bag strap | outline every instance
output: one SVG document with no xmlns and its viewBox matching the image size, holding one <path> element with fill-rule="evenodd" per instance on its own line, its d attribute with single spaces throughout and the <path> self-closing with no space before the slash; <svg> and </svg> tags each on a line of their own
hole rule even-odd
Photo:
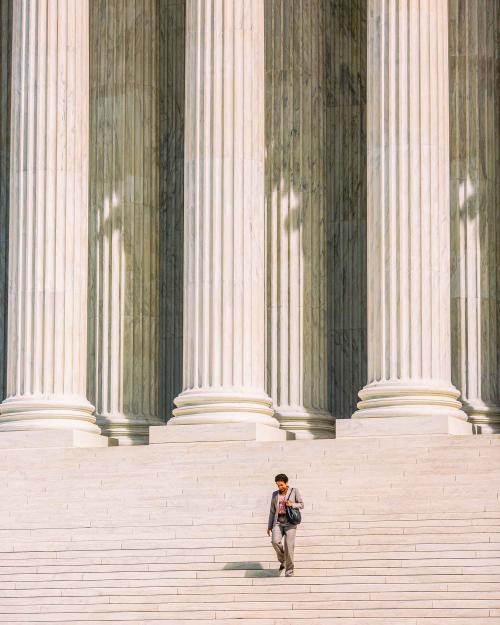
<svg viewBox="0 0 500 625">
<path fill-rule="evenodd" d="M 290 492 L 286 500 L 289 500 L 293 491 L 296 489 L 292 487 L 290 490 Z"/>
</svg>

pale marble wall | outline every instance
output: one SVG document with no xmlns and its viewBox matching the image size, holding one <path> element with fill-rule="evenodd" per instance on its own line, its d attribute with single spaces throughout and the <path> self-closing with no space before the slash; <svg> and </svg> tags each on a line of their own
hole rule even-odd
<svg viewBox="0 0 500 625">
<path fill-rule="evenodd" d="M 168 421 L 172 412 L 174 398 L 182 391 L 182 351 L 183 305 L 184 170 L 185 48 L 185 0 L 160 0 L 159 10 L 160 22 L 160 73 L 159 77 L 160 109 L 159 131 L 160 135 L 160 240 L 159 244 L 160 264 L 160 364 L 159 404 L 161 417 Z"/>
<path fill-rule="evenodd" d="M 5 397 L 6 331 L 7 299 L 7 270 L 8 248 L 8 218 L 9 196 L 10 128 L 10 107 L 11 51 L 12 5 L 12 0 L 3 0 L 0 4 L 0 401 Z"/>
<path fill-rule="evenodd" d="M 325 4 L 326 43 L 327 135 L 328 269 L 328 285 L 329 317 L 328 321 L 330 410 L 336 418 L 349 418 L 355 409 L 359 391 L 367 381 L 367 342 L 366 217 L 366 0 L 327 0 Z"/>
<path fill-rule="evenodd" d="M 450 119 L 450 185 L 452 264 L 452 374 L 455 385 L 461 390 L 465 408 L 473 422 L 479 425 L 482 431 L 500 431 L 500 161 L 500 0 L 449 0 Z"/>
</svg>

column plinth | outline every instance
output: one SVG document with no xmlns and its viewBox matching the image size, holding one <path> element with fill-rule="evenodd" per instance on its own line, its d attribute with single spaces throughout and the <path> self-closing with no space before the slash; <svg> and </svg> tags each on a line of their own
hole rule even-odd
<svg viewBox="0 0 500 625">
<path fill-rule="evenodd" d="M 11 159 L 10 188 L 8 328 L 7 337 L 7 397 L 0 407 L 0 430 L 71 429 L 93 434 L 101 434 L 93 415 L 94 409 L 86 397 L 88 206 L 89 99 L 89 32 L 87 0 L 54 0 L 49 3 L 38 0 L 13 2 Z"/>
<path fill-rule="evenodd" d="M 389 0 L 370 0 L 368 4 L 367 173 L 368 295 L 368 384 L 359 392 L 360 402 L 352 418 L 447 417 L 461 422 L 466 419 L 459 400 L 459 391 L 451 384 L 450 290 L 449 142 L 448 43 L 447 0 L 396 2 Z"/>
<path fill-rule="evenodd" d="M 265 387 L 265 232 L 264 173 L 265 150 L 264 121 L 264 1 L 242 0 L 214 3 L 210 0 L 188 0 L 186 8 L 186 61 L 184 266 L 183 392 L 175 399 L 175 408 L 169 426 L 210 424 L 223 427 L 228 424 L 254 423 L 278 428 Z"/>
</svg>

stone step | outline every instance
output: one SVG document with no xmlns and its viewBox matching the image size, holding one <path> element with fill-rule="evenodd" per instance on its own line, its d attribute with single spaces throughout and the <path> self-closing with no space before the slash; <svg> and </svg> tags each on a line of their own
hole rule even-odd
<svg viewBox="0 0 500 625">
<path fill-rule="evenodd" d="M 191 606 L 190 610 L 174 610 L 170 604 L 167 610 L 139 610 L 132 612 L 128 610 L 109 613 L 98 611 L 94 612 L 85 619 L 81 612 L 63 612 L 59 613 L 42 611 L 32 616 L 32 620 L 26 620 L 26 614 L 0 614 L 0 622 L 9 623 L 20 623 L 40 622 L 73 624 L 91 619 L 92 624 L 114 620 L 137 623 L 150 622 L 164 624 L 165 620 L 174 623 L 206 619 L 208 623 L 215 619 L 217 623 L 222 619 L 227 623 L 241 623 L 241 619 L 267 619 L 274 625 L 279 625 L 282 618 L 284 623 L 290 622 L 289 609 L 240 610 L 236 609 L 219 610 L 208 607 L 202 611 Z M 420 619 L 427 617 L 446 617 L 450 623 L 457 623 L 457 618 L 469 619 L 467 625 L 471 625 L 471 618 L 476 625 L 481 622 L 476 619 L 500 615 L 500 609 L 479 607 L 467 608 L 458 606 L 441 608 L 429 606 L 420 608 L 410 607 L 369 608 L 363 609 L 349 608 L 327 609 L 293 609 L 293 623 L 298 623 L 297 619 L 307 619 L 309 625 L 315 623 L 309 619 L 321 618 L 321 625 L 329 622 L 324 619 L 339 618 L 348 618 L 355 619 L 355 623 L 362 625 L 362 618 L 392 619 L 411 618 L 417 625 L 416 616 Z M 392 623 L 401 623 L 401 620 L 393 620 Z M 384 623 L 391 623 L 386 619 Z"/>
<path fill-rule="evenodd" d="M 39 614 L 86 613 L 92 616 L 97 613 L 113 614 L 118 612 L 133 611 L 161 612 L 166 611 L 184 613 L 195 611 L 200 613 L 214 610 L 218 612 L 255 612 L 272 614 L 276 611 L 307 611 L 316 614 L 320 611 L 329 611 L 350 610 L 358 614 L 368 611 L 383 611 L 384 613 L 414 610 L 413 615 L 425 609 L 444 610 L 449 609 L 451 613 L 460 610 L 468 610 L 472 616 L 472 609 L 500 609 L 500 599 L 496 598 L 477 599 L 457 598 L 431 598 L 427 597 L 390 599 L 386 598 L 365 598 L 347 599 L 335 598 L 312 601 L 304 601 L 289 595 L 277 597 L 272 601 L 261 601 L 249 597 L 235 601 L 221 601 L 213 598 L 209 601 L 205 600 L 173 602 L 168 600 L 163 602 L 140 602 L 114 601 L 109 603 L 88 601 L 88 603 L 81 603 L 2 605 L 2 615 Z"/>
<path fill-rule="evenodd" d="M 223 527 L 191 526 L 183 527 L 156 525 L 143 526 L 93 527 L 10 529 L 0 530 L 0 546 L 13 540 L 25 542 L 56 540 L 62 541 L 99 540 L 109 540 L 111 533 L 115 540 L 122 539 L 151 539 L 197 541 L 201 544 L 205 541 L 216 540 L 237 541 L 237 545 L 248 544 L 255 539 L 263 543 L 268 542 L 263 522 L 251 526 L 246 524 L 245 529 L 240 529 L 236 526 Z M 437 542 L 441 535 L 452 535 L 451 541 L 461 542 L 478 540 L 484 542 L 486 535 L 492 535 L 495 542 L 500 531 L 500 524 L 491 525 L 492 519 L 477 519 L 474 525 L 465 523 L 450 525 L 452 521 L 436 521 L 434 527 L 431 521 L 410 522 L 372 527 L 368 524 L 357 527 L 346 527 L 347 523 L 330 524 L 324 528 L 314 524 L 301 524 L 300 529 L 301 544 L 314 544 L 323 545 L 334 538 L 338 540 L 342 537 L 359 537 L 360 541 L 366 543 L 372 535 L 374 541 L 380 541 L 387 536 L 392 543 L 392 537 L 401 535 L 408 538 L 393 538 L 398 541 L 415 542 L 426 536 L 434 536 Z"/>
<path fill-rule="evenodd" d="M 175 563 L 239 561 L 249 556 L 265 560 L 274 555 L 268 544 L 251 550 L 237 547 L 198 550 L 194 549 L 159 549 L 154 547 L 133 549 L 99 549 L 74 551 L 73 545 L 66 551 L 50 551 L 28 552 L 20 551 L 1 554 L 1 567 L 26 566 L 67 566 L 79 564 L 100 564 L 131 563 L 144 564 L 165 562 Z M 417 554 L 429 554 L 429 557 L 437 557 L 438 553 L 453 553 L 458 552 L 462 554 L 483 552 L 483 557 L 495 557 L 500 550 L 500 543 L 438 543 L 399 545 L 384 545 L 376 544 L 325 546 L 304 546 L 299 542 L 297 548 L 297 557 L 318 561 L 323 556 L 330 560 L 345 560 L 359 558 L 358 554 L 371 554 L 365 557 L 376 557 L 372 554 L 411 554 L 410 557 L 415 558 Z"/>
<path fill-rule="evenodd" d="M 321 441 L 295 441 L 287 443 L 168 445 L 153 447 L 30 451 L 29 462 L 25 453 L 7 451 L 0 459 L 0 497 L 11 505 L 0 514 L 0 622 L 83 624 L 126 623 L 155 625 L 212 623 L 237 625 L 365 625 L 474 625 L 500 623 L 500 437 L 421 437 L 410 438 Z M 304 522 L 298 531 L 295 578 L 279 576 L 275 555 L 265 532 L 273 475 L 285 469 L 305 497 Z"/>
<path fill-rule="evenodd" d="M 132 594 L 117 594 L 109 596 L 99 595 L 84 595 L 70 596 L 58 594 L 47 595 L 35 594 L 11 597 L 0 597 L 2 607 L 13 606 L 68 606 L 112 604 L 118 605 L 131 604 L 134 608 L 138 604 L 190 604 L 201 602 L 214 604 L 221 603 L 259 602 L 275 608 L 276 592 L 261 592 L 260 588 L 253 592 L 240 592 L 236 586 L 232 592 L 211 592 L 181 595 L 163 592 L 159 594 L 139 593 L 134 589 Z M 279 600 L 306 603 L 333 601 L 388 601 L 439 600 L 489 601 L 497 604 L 500 600 L 500 592 L 476 589 L 458 592 L 443 590 L 405 590 L 406 585 L 391 585 L 383 590 L 365 591 L 353 591 L 349 589 L 325 592 L 299 591 L 287 592 L 284 587 L 280 591 Z"/>
<path fill-rule="evenodd" d="M 254 557 L 253 562 L 240 558 L 205 562 L 202 558 L 199 562 L 179 563 L 175 562 L 144 564 L 90 564 L 65 566 L 50 565 L 2 567 L 0 571 L 0 580 L 15 581 L 19 580 L 74 579 L 80 579 L 80 573 L 87 574 L 135 573 L 156 572 L 197 571 L 203 572 L 214 571 L 240 570 L 253 572 L 273 570 L 277 569 L 276 560 L 269 557 L 259 558 Z M 481 556 L 477 553 L 464 553 L 459 551 L 432 557 L 408 557 L 407 553 L 395 554 L 377 554 L 370 558 L 360 558 L 345 560 L 337 560 L 324 557 L 316 558 L 298 554 L 295 561 L 297 571 L 304 565 L 308 570 L 319 569 L 327 571 L 333 568 L 338 569 L 349 569 L 355 565 L 360 568 L 380 568 L 416 566 L 435 567 L 456 567 L 458 560 L 462 569 L 472 566 L 497 566 L 500 552 Z"/>
<path fill-rule="evenodd" d="M 0 545 L 0 552 L 40 552 L 70 550 L 84 551 L 88 550 L 129 549 L 163 549 L 172 554 L 178 551 L 183 554 L 188 550 L 201 554 L 204 550 L 210 553 L 216 553 L 215 549 L 252 549 L 269 545 L 269 538 L 239 538 L 227 539 L 223 538 L 197 539 L 154 539 L 150 538 L 138 539 L 131 538 L 118 540 L 113 540 L 112 534 L 105 539 L 83 539 L 79 541 L 49 540 L 21 541 L 3 541 Z M 402 546 L 413 545 L 472 544 L 487 543 L 500 545 L 500 533 L 479 533 L 473 534 L 450 534 L 445 538 L 440 534 L 405 534 L 383 535 L 376 534 L 351 536 L 324 536 L 319 540 L 314 536 L 302 536 L 298 535 L 297 540 L 302 549 L 309 545 L 323 547 L 358 546 L 371 545 L 380 546 L 397 545 Z M 466 541 L 464 537 L 469 536 L 470 540 Z M 417 541 L 414 536 L 420 536 Z"/>
<path fill-rule="evenodd" d="M 76 587 L 85 582 L 101 582 L 105 585 L 117 580 L 127 581 L 131 584 L 139 580 L 155 585 L 154 579 L 170 580 L 171 585 L 178 585 L 181 580 L 206 580 L 210 579 L 232 581 L 239 578 L 268 580 L 279 575 L 278 569 L 222 567 L 216 570 L 205 570 L 201 568 L 184 570 L 177 568 L 170 570 L 164 568 L 149 570 L 142 570 L 117 571 L 93 571 L 54 573 L 32 573 L 4 574 L 0 575 L 0 588 L 11 589 L 13 585 L 30 583 L 41 585 L 50 584 L 50 587 L 71 583 Z M 349 561 L 324 561 L 324 565 L 317 568 L 309 567 L 306 560 L 303 568 L 297 564 L 294 579 L 327 578 L 340 574 L 348 576 L 379 575 L 460 575 L 466 577 L 477 575 L 500 576 L 500 565 L 497 558 L 477 558 L 449 559 L 443 558 L 415 560 L 360 560 L 355 562 Z"/>
<path fill-rule="evenodd" d="M 405 617 L 399 616 L 394 618 L 388 617 L 381 618 L 377 617 L 339 617 L 297 618 L 293 615 L 285 618 L 238 618 L 238 625 L 290 625 L 291 622 L 295 625 L 471 625 L 470 617 L 432 617 L 420 616 Z M 133 621 L 134 625 L 178 625 L 180 620 L 169 618 L 138 620 L 134 617 Z M 474 625 L 498 625 L 498 617 L 494 616 L 474 617 Z M 216 625 L 235 625 L 235 619 L 218 616 Z M 196 625 L 214 625 L 214 619 L 196 618 Z M 74 625 L 89 625 L 89 620 L 75 620 L 72 617 L 71 621 L 58 621 Z M 91 620 L 92 625 L 109 625 L 110 620 Z M 35 623 L 39 620 L 23 620 L 22 623 Z M 128 623 L 130 620 L 122 620 L 121 623 Z M 495 612 L 494 608 L 490 613 Z"/>
<path fill-rule="evenodd" d="M 319 584 L 290 584 L 288 578 L 275 578 L 275 584 L 260 585 L 258 588 L 252 585 L 239 585 L 207 586 L 201 585 L 181 587 L 171 586 L 135 586 L 130 588 L 102 586 L 71 588 L 55 588 L 39 587 L 28 589 L 0 590 L 0 597 L 4 604 L 37 600 L 41 604 L 49 604 L 53 602 L 83 602 L 91 598 L 102 600 L 105 602 L 118 601 L 142 602 L 147 601 L 168 600 L 173 602 L 182 601 L 192 601 L 201 595 L 211 600 L 216 597 L 232 597 L 236 600 L 243 599 L 248 600 L 249 595 L 274 602 L 277 592 L 280 596 L 292 594 L 295 599 L 301 598 L 315 600 L 331 596 L 343 598 L 378 597 L 387 595 L 395 598 L 407 596 L 438 596 L 444 598 L 476 597 L 500 597 L 498 582 L 424 583 L 393 583 L 377 577 L 377 583 L 341 583 Z"/>
<path fill-rule="evenodd" d="M 337 456 L 328 460 L 313 454 L 305 459 L 295 458 L 291 462 L 289 453 L 283 454 L 283 458 L 274 457 L 259 463 L 255 458 L 233 462 L 231 458 L 215 458 L 206 461 L 200 466 L 199 460 L 171 466 L 167 458 L 163 462 L 140 464 L 130 462 L 122 466 L 100 467 L 104 469 L 118 469 L 121 476 L 144 475 L 165 471 L 165 466 L 169 466 L 169 471 L 173 476 L 190 474 L 224 476 L 223 464 L 231 463 L 236 473 L 248 471 L 249 463 L 253 462 L 251 474 L 262 475 L 263 471 L 272 473 L 274 469 L 287 469 L 290 478 L 313 467 L 323 466 L 325 470 L 334 472 L 342 471 L 347 466 L 352 466 L 352 474 L 369 473 L 369 468 L 374 468 L 388 473 L 391 466 L 404 465 L 408 471 L 415 470 L 420 466 L 425 467 L 433 463 L 437 466 L 454 467 L 461 471 L 472 464 L 482 467 L 499 467 L 499 451 L 497 447 L 479 449 L 452 449 L 436 450 L 428 453 L 417 450 L 414 454 L 406 450 L 388 455 L 386 449 L 369 455 L 355 452 L 350 455 Z M 100 465 L 96 461 L 95 466 L 86 462 L 85 467 L 68 467 L 63 463 L 49 468 L 48 476 L 71 479 L 78 475 L 79 469 L 84 469 L 85 475 L 95 480 L 104 475 L 98 471 Z M 20 476 L 31 477 L 43 468 L 45 463 L 38 465 L 34 462 L 30 467 L 21 469 Z M 0 467 L 3 474 L 8 473 L 8 464 Z M 10 460 L 9 464 L 15 464 L 19 462 L 16 458 Z"/>
<path fill-rule="evenodd" d="M 355 484 L 334 484 L 323 490 L 311 489 L 301 483 L 296 484 L 304 498 L 333 502 L 347 498 L 350 494 L 361 496 L 367 488 L 371 498 L 387 496 L 403 496 L 408 493 L 408 488 L 412 488 L 413 495 L 444 497 L 452 496 L 477 498 L 487 496 L 497 498 L 500 491 L 500 483 L 476 484 L 473 479 L 468 483 L 458 483 L 454 481 L 446 484 L 437 482 L 421 485 L 408 483 L 405 488 L 399 483 L 393 482 L 375 485 L 361 481 Z M 24 503 L 31 505 L 38 500 L 51 504 L 62 499 L 67 502 L 82 502 L 82 498 L 91 503 L 115 501 L 127 496 L 129 507 L 141 501 L 165 500 L 168 504 L 181 506 L 189 499 L 195 499 L 200 489 L 173 493 L 160 487 L 146 489 L 132 488 L 128 489 L 125 483 L 114 489 L 90 489 L 80 488 L 55 490 L 51 492 L 44 490 L 33 494 L 27 493 L 10 497 L 10 501 L 18 505 Z M 220 488 L 204 492 L 204 498 L 209 504 L 219 500 L 226 504 L 235 500 L 235 489 L 222 484 Z M 255 502 L 260 505 L 269 504 L 271 493 L 269 487 L 261 489 L 253 486 L 253 491 L 259 494 Z M 7 496 L 8 491 L 4 490 L 0 496 Z"/>
</svg>

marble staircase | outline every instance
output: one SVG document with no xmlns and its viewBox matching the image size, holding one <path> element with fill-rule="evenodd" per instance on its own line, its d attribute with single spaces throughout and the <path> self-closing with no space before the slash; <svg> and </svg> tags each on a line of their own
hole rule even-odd
<svg viewBox="0 0 500 625">
<path fill-rule="evenodd" d="M 182 443 L 129 447 L 36 450 L 30 449 L 2 450 L 0 457 L 0 623 L 180 625 L 189 623 L 231 625 L 500 625 L 500 435 L 470 436 L 428 436 L 251 443 Z M 295 577 L 280 577 L 266 530 L 269 500 L 276 472 L 286 472 L 305 499 L 304 522 L 298 530 Z"/>
</svg>

